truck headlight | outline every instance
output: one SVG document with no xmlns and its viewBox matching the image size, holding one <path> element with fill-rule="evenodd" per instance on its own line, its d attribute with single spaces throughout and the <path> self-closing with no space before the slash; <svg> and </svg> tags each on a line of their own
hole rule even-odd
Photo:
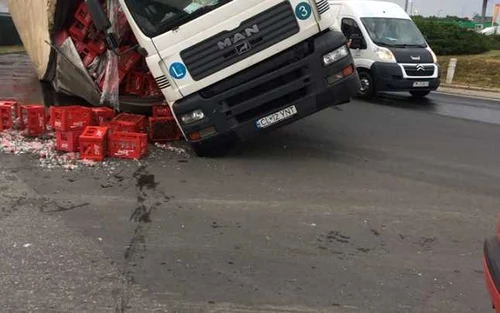
<svg viewBox="0 0 500 313">
<path fill-rule="evenodd" d="M 393 53 L 388 49 L 387 48 L 377 47 L 375 50 L 375 52 L 377 56 L 380 60 L 387 61 L 396 62 L 396 60 Z"/>
<path fill-rule="evenodd" d="M 323 56 L 323 61 L 325 66 L 327 66 L 345 57 L 349 54 L 349 52 L 346 46 L 343 46 Z"/>
<path fill-rule="evenodd" d="M 181 116 L 181 121 L 185 124 L 191 124 L 195 122 L 199 121 L 205 118 L 205 116 L 202 110 L 200 109 L 198 109 L 188 113 Z"/>
</svg>

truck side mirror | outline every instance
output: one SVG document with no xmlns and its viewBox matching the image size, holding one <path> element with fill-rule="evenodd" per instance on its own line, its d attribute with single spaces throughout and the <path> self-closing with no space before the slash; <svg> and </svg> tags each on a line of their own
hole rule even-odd
<svg viewBox="0 0 500 313">
<path fill-rule="evenodd" d="M 357 34 L 353 34 L 350 39 L 351 40 L 350 49 L 361 49 L 363 45 L 363 41 L 361 37 Z"/>
<path fill-rule="evenodd" d="M 110 21 L 102 7 L 99 0 L 85 0 L 88 7 L 89 12 L 92 18 L 97 31 L 104 33 L 106 37 L 106 42 L 109 49 L 116 53 L 116 52 L 119 47 L 117 38 L 116 34 L 108 32 L 112 25 Z"/>
</svg>

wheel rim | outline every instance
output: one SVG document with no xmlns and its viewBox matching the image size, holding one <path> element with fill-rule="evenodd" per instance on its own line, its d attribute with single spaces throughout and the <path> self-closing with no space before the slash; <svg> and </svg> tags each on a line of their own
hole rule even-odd
<svg viewBox="0 0 500 313">
<path fill-rule="evenodd" d="M 370 81 L 367 77 L 363 75 L 364 76 L 360 77 L 360 85 L 361 85 L 360 89 L 361 93 L 365 93 L 369 90 L 370 86 Z"/>
</svg>

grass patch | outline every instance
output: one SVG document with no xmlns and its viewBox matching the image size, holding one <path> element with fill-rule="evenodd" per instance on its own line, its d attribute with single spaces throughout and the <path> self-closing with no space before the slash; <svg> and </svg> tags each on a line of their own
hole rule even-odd
<svg viewBox="0 0 500 313">
<path fill-rule="evenodd" d="M 22 46 L 0 46 L 0 54 L 17 53 L 26 51 L 25 50 L 23 46 Z"/>
<path fill-rule="evenodd" d="M 449 61 L 452 57 L 458 60 L 453 82 L 453 84 L 487 88 L 500 88 L 500 49 L 482 54 L 474 55 L 452 56 L 443 56 L 437 57 L 441 66 L 443 82 L 445 81 L 447 73 Z"/>
</svg>

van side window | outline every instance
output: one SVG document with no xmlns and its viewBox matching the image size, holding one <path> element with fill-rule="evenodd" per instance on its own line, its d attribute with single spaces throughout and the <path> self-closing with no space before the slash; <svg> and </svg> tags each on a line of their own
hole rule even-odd
<svg viewBox="0 0 500 313">
<path fill-rule="evenodd" d="M 352 39 L 353 35 L 358 36 L 361 40 L 361 45 L 360 49 L 367 49 L 366 42 L 363 37 L 363 35 L 356 21 L 352 19 L 348 18 L 343 18 L 341 26 L 341 30 L 344 35 L 348 40 Z"/>
</svg>

